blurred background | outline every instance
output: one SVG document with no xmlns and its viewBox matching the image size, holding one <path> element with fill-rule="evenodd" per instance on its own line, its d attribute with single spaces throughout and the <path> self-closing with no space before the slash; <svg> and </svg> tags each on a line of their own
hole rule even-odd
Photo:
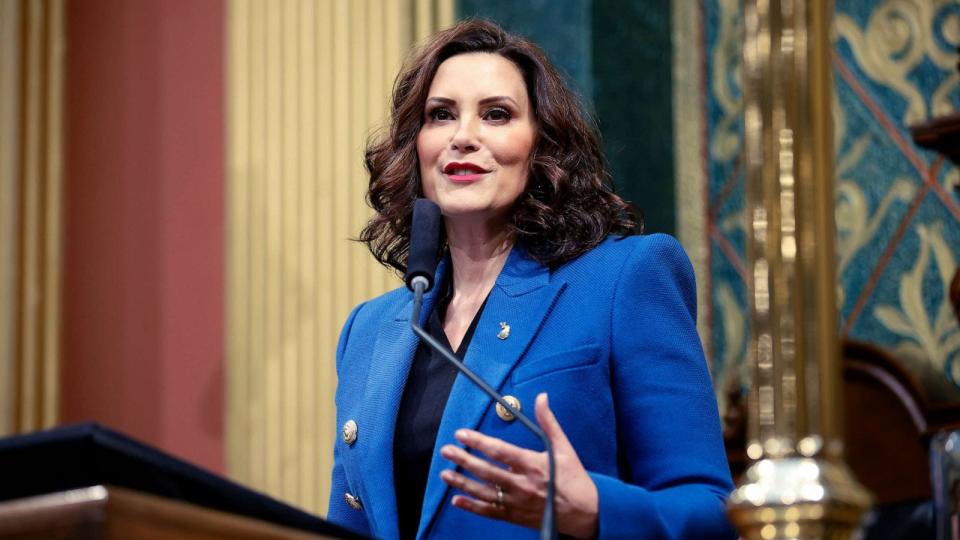
<svg viewBox="0 0 960 540">
<path fill-rule="evenodd" d="M 316 513 L 325 513 L 333 439 L 338 435 L 333 408 L 335 339 L 352 305 L 399 285 L 353 238 L 368 218 L 362 160 L 363 143 L 385 122 L 389 91 L 403 58 L 426 36 L 465 17 L 488 17 L 542 45 L 598 123 L 618 190 L 645 214 L 647 231 L 678 235 L 697 269 L 700 331 L 729 430 L 744 387 L 748 328 L 740 65 L 743 30 L 740 2 L 728 0 L 279 0 L 0 0 L 0 436 L 92 419 Z M 960 206 L 957 166 L 912 142 L 909 126 L 957 111 L 960 2 L 953 0 L 836 0 L 832 57 L 835 85 L 833 102 L 841 337 L 883 349 L 940 408 L 960 407 L 960 329 L 950 305 L 949 287 L 960 253 Z"/>
</svg>

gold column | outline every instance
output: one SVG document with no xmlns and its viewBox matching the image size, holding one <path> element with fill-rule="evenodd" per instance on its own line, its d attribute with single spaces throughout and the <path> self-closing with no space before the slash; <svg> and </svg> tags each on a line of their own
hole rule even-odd
<svg viewBox="0 0 960 540">
<path fill-rule="evenodd" d="M 703 62 L 702 9 L 682 0 L 671 0 L 671 41 L 674 54 L 672 59 L 673 119 L 674 140 L 685 142 L 674 146 L 675 192 L 675 214 L 677 218 L 677 237 L 689 255 L 696 276 L 709 276 L 709 246 L 706 230 L 706 182 L 703 156 L 704 132 L 703 123 L 704 97 Z M 716 386 L 721 386 L 722 382 L 715 370 L 709 317 L 701 315 L 698 319 L 698 330 Z M 697 279 L 697 305 L 703 309 L 711 304 L 707 279 Z"/>
<path fill-rule="evenodd" d="M 365 139 L 385 122 L 391 85 L 413 41 L 453 22 L 452 0 L 231 0 L 228 4 L 228 116 L 227 469 L 233 478 L 317 513 L 326 512 L 334 437 L 338 435 L 333 400 L 336 384 L 334 359 L 338 332 L 352 306 L 399 285 L 394 275 L 375 262 L 364 246 L 353 241 L 370 215 L 363 199 L 368 181 L 362 166 Z"/>
<path fill-rule="evenodd" d="M 751 308 L 752 334 L 749 352 L 753 376 L 749 404 L 748 456 L 755 461 L 730 499 L 729 514 L 744 538 L 849 538 L 858 529 L 863 512 L 869 507 L 869 496 L 842 462 L 842 396 L 837 318 L 833 208 L 833 159 L 830 99 L 832 89 L 829 36 L 832 5 L 828 0 L 759 0 L 745 2 L 744 90 L 745 160 L 747 168 L 748 256 L 752 271 Z"/>
<path fill-rule="evenodd" d="M 62 90 L 64 37 L 62 0 L 1 0 L 0 5 L 0 436 L 52 426 L 58 419 L 61 256 L 62 142 Z"/>
</svg>

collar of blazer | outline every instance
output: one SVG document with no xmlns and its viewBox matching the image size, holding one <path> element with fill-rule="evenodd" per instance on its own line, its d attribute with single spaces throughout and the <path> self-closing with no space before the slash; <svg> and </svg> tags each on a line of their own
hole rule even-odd
<svg viewBox="0 0 960 540">
<path fill-rule="evenodd" d="M 393 445 L 394 427 L 405 382 L 418 342 L 409 325 L 413 295 L 410 299 L 378 333 L 363 399 L 363 412 L 358 421 L 373 438 L 359 455 L 375 533 L 379 537 L 398 537 L 395 493 L 388 487 L 393 485 Z M 554 278 L 549 269 L 531 258 L 521 246 L 514 246 L 491 292 L 464 360 L 465 364 L 495 388 L 500 388 L 514 366 L 519 362 L 566 283 Z M 438 512 L 442 502 L 448 499 L 448 488 L 438 475 L 451 465 L 438 454 L 443 444 L 455 443 L 454 432 L 461 428 L 476 428 L 492 406 L 492 401 L 464 377 L 458 376 L 453 386 L 439 427 L 425 493 L 418 537 L 423 535 Z M 424 318 L 436 301 L 436 287 L 424 298 Z M 512 328 L 508 339 L 499 339 L 500 322 L 506 322 Z M 445 259 L 438 267 L 436 283 L 443 278 L 449 264 Z"/>
<path fill-rule="evenodd" d="M 530 257 L 525 248 L 520 244 L 516 244 L 512 249 L 494 285 L 494 289 L 500 289 L 505 294 L 511 297 L 521 296 L 548 285 L 551 279 L 550 269 Z M 435 287 L 425 295 L 421 318 L 421 324 L 425 323 L 427 317 L 436 301 L 437 287 Z M 441 283 L 445 276 L 450 263 L 450 258 L 448 253 L 439 263 L 435 275 L 434 283 Z M 409 321 L 413 304 L 413 297 L 410 293 L 410 300 L 396 313 L 395 321 Z"/>
</svg>

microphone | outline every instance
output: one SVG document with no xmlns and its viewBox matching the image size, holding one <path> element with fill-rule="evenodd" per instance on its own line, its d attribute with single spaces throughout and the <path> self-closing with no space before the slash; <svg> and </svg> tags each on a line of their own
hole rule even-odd
<svg viewBox="0 0 960 540">
<path fill-rule="evenodd" d="M 436 340 L 420 326 L 419 322 L 424 294 L 433 287 L 434 275 L 437 263 L 436 256 L 439 246 L 439 236 L 441 220 L 439 208 L 431 201 L 419 198 L 415 203 L 414 207 L 410 241 L 410 252 L 405 280 L 409 289 L 414 292 L 414 300 L 411 324 L 413 332 L 491 398 L 513 414 L 518 421 L 538 437 L 543 444 L 548 457 L 548 477 L 547 494 L 540 532 L 540 540 L 557 540 L 555 509 L 555 457 L 551 442 L 539 426 L 505 400 L 499 393 L 467 367 L 446 347 Z"/>
<path fill-rule="evenodd" d="M 404 281 L 410 290 L 414 291 L 414 283 L 418 281 L 424 284 L 424 293 L 432 290 L 437 263 L 437 256 L 442 219 L 439 207 L 428 199 L 420 198 L 415 201 L 413 211 L 409 253 Z"/>
</svg>

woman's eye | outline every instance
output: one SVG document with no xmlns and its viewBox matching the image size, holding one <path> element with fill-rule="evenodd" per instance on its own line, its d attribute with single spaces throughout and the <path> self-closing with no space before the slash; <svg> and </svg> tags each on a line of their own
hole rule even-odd
<svg viewBox="0 0 960 540">
<path fill-rule="evenodd" d="M 510 119 L 511 117 L 510 113 L 506 109 L 500 108 L 495 108 L 488 111 L 485 115 L 485 119 L 496 122 L 504 122 Z"/>
<path fill-rule="evenodd" d="M 441 108 L 431 110 L 428 114 L 428 116 L 431 120 L 440 121 L 453 119 L 452 115 L 447 109 Z"/>
</svg>

